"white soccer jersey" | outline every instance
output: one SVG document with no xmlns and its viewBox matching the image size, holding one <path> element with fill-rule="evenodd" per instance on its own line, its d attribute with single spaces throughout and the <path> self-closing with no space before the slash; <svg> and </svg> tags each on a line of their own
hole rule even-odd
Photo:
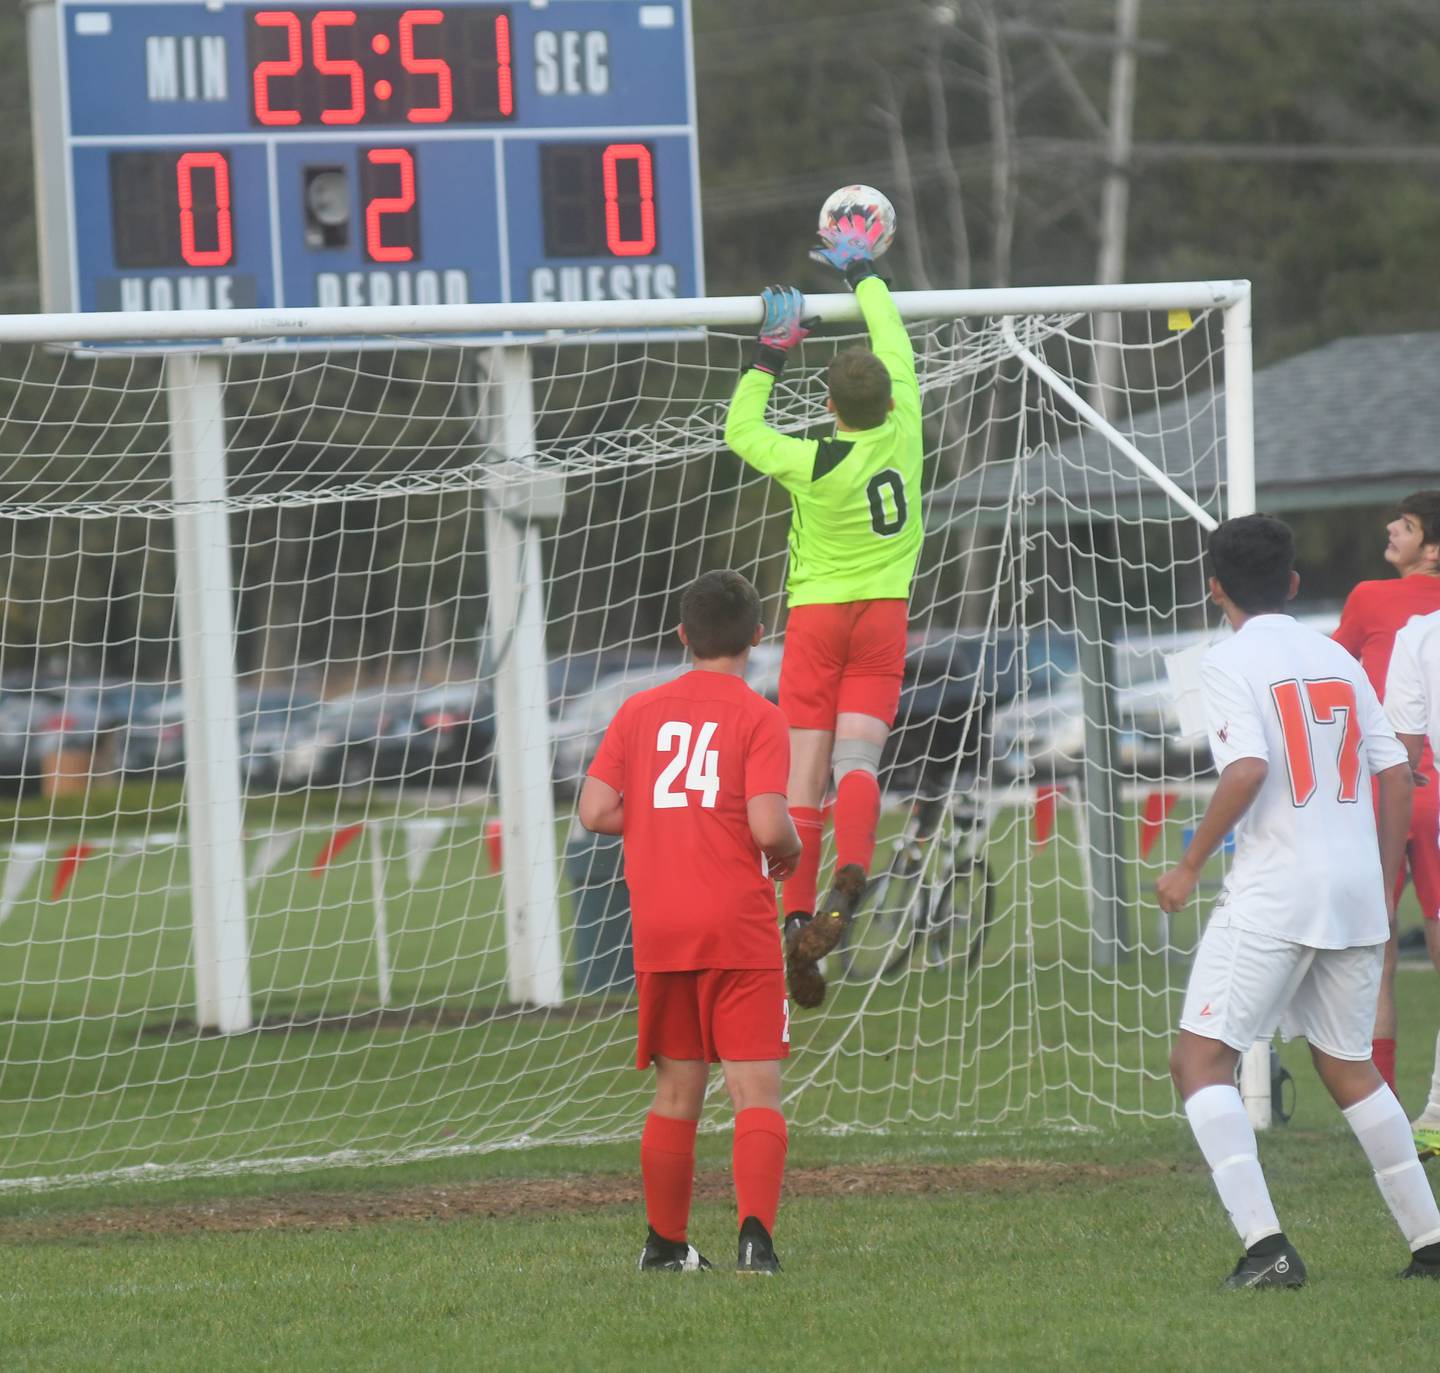
<svg viewBox="0 0 1440 1373">
<path fill-rule="evenodd" d="M 1370 777 L 1407 759 L 1359 663 L 1334 641 L 1300 625 L 1289 615 L 1261 615 L 1248 620 L 1234 637 L 1209 650 L 1201 670 L 1213 754 L 1218 771 L 1247 756 L 1266 761 L 1270 769 L 1258 795 L 1237 826 L 1235 857 L 1215 914 L 1235 926 L 1317 948 L 1345 948 L 1385 942 L 1389 932 Z"/>
<path fill-rule="evenodd" d="M 1399 733 L 1428 735 L 1432 750 L 1440 757 L 1440 610 L 1427 615 L 1415 617 L 1396 634 L 1386 682 L 1385 710 L 1392 726 Z"/>
</svg>

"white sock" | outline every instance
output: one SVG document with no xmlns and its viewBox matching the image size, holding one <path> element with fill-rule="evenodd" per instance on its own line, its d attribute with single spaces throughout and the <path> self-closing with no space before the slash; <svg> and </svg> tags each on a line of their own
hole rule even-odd
<svg viewBox="0 0 1440 1373">
<path fill-rule="evenodd" d="M 1417 1154 L 1406 1115 L 1389 1087 L 1384 1084 L 1370 1096 L 1342 1112 L 1370 1162 L 1380 1192 L 1412 1250 L 1440 1241 L 1440 1212 Z"/>
<path fill-rule="evenodd" d="M 1435 1060 L 1429 1097 L 1423 1117 L 1433 1121 L 1440 1121 L 1440 1033 L 1437 1033 Z"/>
<path fill-rule="evenodd" d="M 1235 1228 L 1247 1250 L 1259 1240 L 1281 1232 L 1259 1161 L 1256 1137 L 1237 1088 L 1231 1085 L 1214 1085 L 1199 1090 L 1185 1102 L 1185 1109 L 1195 1139 L 1212 1171 L 1213 1182 Z"/>
</svg>

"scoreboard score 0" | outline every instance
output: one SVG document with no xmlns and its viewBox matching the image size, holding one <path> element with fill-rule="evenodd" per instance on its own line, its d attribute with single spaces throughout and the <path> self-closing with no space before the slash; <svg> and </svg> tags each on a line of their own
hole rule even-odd
<svg viewBox="0 0 1440 1373">
<path fill-rule="evenodd" d="M 425 8 L 373 1 L 277 6 L 207 0 L 41 0 L 30 9 L 30 45 L 44 301 L 46 311 L 125 311 L 651 299 L 703 295 L 689 0 L 516 0 L 508 5 L 448 1 Z"/>
</svg>

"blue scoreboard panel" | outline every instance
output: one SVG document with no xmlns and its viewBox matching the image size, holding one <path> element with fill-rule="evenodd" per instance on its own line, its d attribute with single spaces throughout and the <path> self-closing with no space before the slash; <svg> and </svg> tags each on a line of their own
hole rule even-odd
<svg viewBox="0 0 1440 1373">
<path fill-rule="evenodd" d="M 455 0 L 424 8 L 369 0 L 281 6 L 208 0 L 42 0 L 29 13 L 45 309 L 89 311 L 647 299 L 703 295 L 689 0 L 520 0 L 498 5 Z"/>
</svg>

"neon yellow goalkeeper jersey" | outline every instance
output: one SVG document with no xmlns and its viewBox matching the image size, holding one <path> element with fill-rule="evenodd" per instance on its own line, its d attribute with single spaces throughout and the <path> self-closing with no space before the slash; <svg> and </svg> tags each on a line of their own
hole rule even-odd
<svg viewBox="0 0 1440 1373">
<path fill-rule="evenodd" d="M 778 480 L 792 496 L 787 592 L 790 607 L 874 599 L 908 599 L 922 541 L 921 496 L 922 456 L 921 406 L 912 345 L 884 280 L 869 276 L 855 288 L 874 348 L 892 377 L 894 408 L 881 425 L 816 440 L 785 436 L 765 424 L 764 415 L 775 377 L 757 367 L 746 370 L 731 402 L 725 433 L 726 443 L 750 466 Z"/>
</svg>

